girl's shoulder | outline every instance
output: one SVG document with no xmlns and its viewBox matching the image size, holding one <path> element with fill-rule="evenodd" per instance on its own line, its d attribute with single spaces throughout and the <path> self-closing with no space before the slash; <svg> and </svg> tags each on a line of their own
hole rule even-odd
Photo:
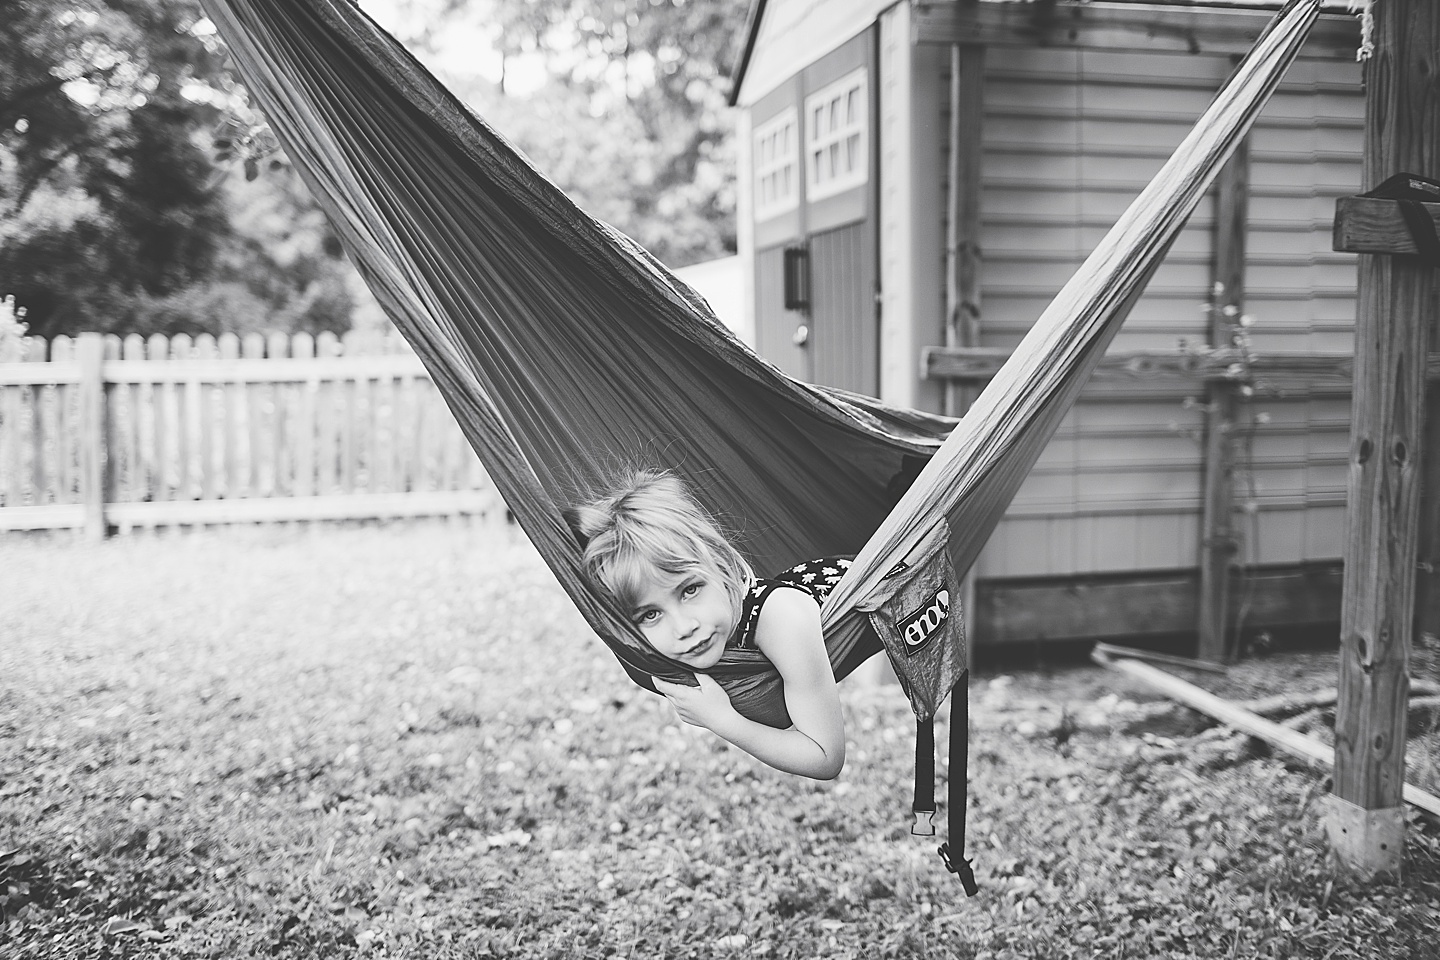
<svg viewBox="0 0 1440 960">
<path fill-rule="evenodd" d="M 822 603 L 849 568 L 851 560 L 844 558 L 821 558 L 800 563 L 772 577 L 757 580 L 752 584 L 743 601 L 739 624 L 729 646 L 742 649 L 755 647 L 755 635 L 767 602 L 779 587 L 791 588 L 783 593 L 799 591 L 809 595 L 816 604 Z"/>
</svg>

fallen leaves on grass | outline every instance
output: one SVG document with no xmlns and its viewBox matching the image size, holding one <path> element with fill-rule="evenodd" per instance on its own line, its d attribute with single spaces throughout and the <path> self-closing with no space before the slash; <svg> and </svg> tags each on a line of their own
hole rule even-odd
<svg viewBox="0 0 1440 960">
<path fill-rule="evenodd" d="M 41 540 L 0 547 L 19 589 L 0 595 L 0 620 L 20 624 L 20 640 L 0 647 L 0 947 L 6 959 L 171 956 L 498 958 L 725 957 L 948 958 L 1424 956 L 1440 925 L 1440 833 L 1418 818 L 1409 824 L 1405 883 L 1361 887 L 1333 876 L 1319 820 L 1324 776 L 1265 755 L 1247 739 L 1159 721 L 1163 709 L 1094 675 L 981 677 L 976 681 L 969 841 L 983 893 L 967 900 L 926 843 L 908 837 L 913 720 L 898 689 L 846 690 L 850 764 L 838 783 L 815 783 L 774 773 L 704 733 L 677 723 L 662 700 L 633 691 L 526 547 L 471 542 L 462 531 L 420 526 L 269 535 L 119 540 L 95 548 Z M 35 593 L 22 577 L 84 579 L 74 611 L 15 600 Z"/>
</svg>

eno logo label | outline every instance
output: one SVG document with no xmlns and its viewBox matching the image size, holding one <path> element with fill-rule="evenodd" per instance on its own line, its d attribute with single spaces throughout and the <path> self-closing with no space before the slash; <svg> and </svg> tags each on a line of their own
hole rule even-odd
<svg viewBox="0 0 1440 960">
<path fill-rule="evenodd" d="M 943 588 L 936 593 L 916 612 L 902 620 L 897 626 L 898 632 L 904 641 L 907 655 L 913 655 L 925 646 L 937 633 L 948 617 L 950 603 L 949 590 Z"/>
</svg>

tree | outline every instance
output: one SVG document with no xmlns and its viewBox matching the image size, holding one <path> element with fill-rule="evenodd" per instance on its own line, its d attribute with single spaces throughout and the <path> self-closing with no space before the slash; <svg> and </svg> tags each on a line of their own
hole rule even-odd
<svg viewBox="0 0 1440 960">
<path fill-rule="evenodd" d="M 454 89 L 588 211 L 615 225 L 674 267 L 735 251 L 734 153 L 726 105 L 730 61 L 746 8 L 740 0 L 495 0 L 469 4 L 453 0 L 396 0 L 398 33 Z M 460 23 L 487 34 L 501 65 L 497 77 L 444 68 L 446 39 L 460 34 Z M 512 77 L 516 66 L 528 61 L 541 63 L 548 80 L 532 90 L 517 90 Z"/>
<path fill-rule="evenodd" d="M 244 92 L 224 68 L 225 53 L 195 0 L 0 0 L 0 160 L 0 285 L 27 305 L 31 332 L 40 335 L 91 330 L 198 332 L 274 325 L 277 317 L 302 327 L 344 329 L 349 299 L 337 277 L 347 268 L 321 236 L 310 243 L 312 255 L 306 263 L 278 264 L 265 250 L 271 236 L 239 232 L 232 217 L 232 178 L 213 160 L 212 132 L 222 117 L 244 106 Z M 313 204 L 305 194 L 285 193 L 302 220 Z M 316 275 L 333 273 L 316 287 Z"/>
</svg>

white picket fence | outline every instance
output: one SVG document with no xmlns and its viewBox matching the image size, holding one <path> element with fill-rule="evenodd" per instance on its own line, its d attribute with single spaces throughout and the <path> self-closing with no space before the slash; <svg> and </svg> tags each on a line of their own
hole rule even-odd
<svg viewBox="0 0 1440 960">
<path fill-rule="evenodd" d="M 323 334 L 316 338 L 303 334 L 125 337 L 93 335 L 21 340 L 18 359 L 0 362 L 0 530 L 80 528 L 97 538 L 116 528 L 274 521 L 503 514 L 503 504 L 421 364 L 399 337 Z"/>
</svg>

